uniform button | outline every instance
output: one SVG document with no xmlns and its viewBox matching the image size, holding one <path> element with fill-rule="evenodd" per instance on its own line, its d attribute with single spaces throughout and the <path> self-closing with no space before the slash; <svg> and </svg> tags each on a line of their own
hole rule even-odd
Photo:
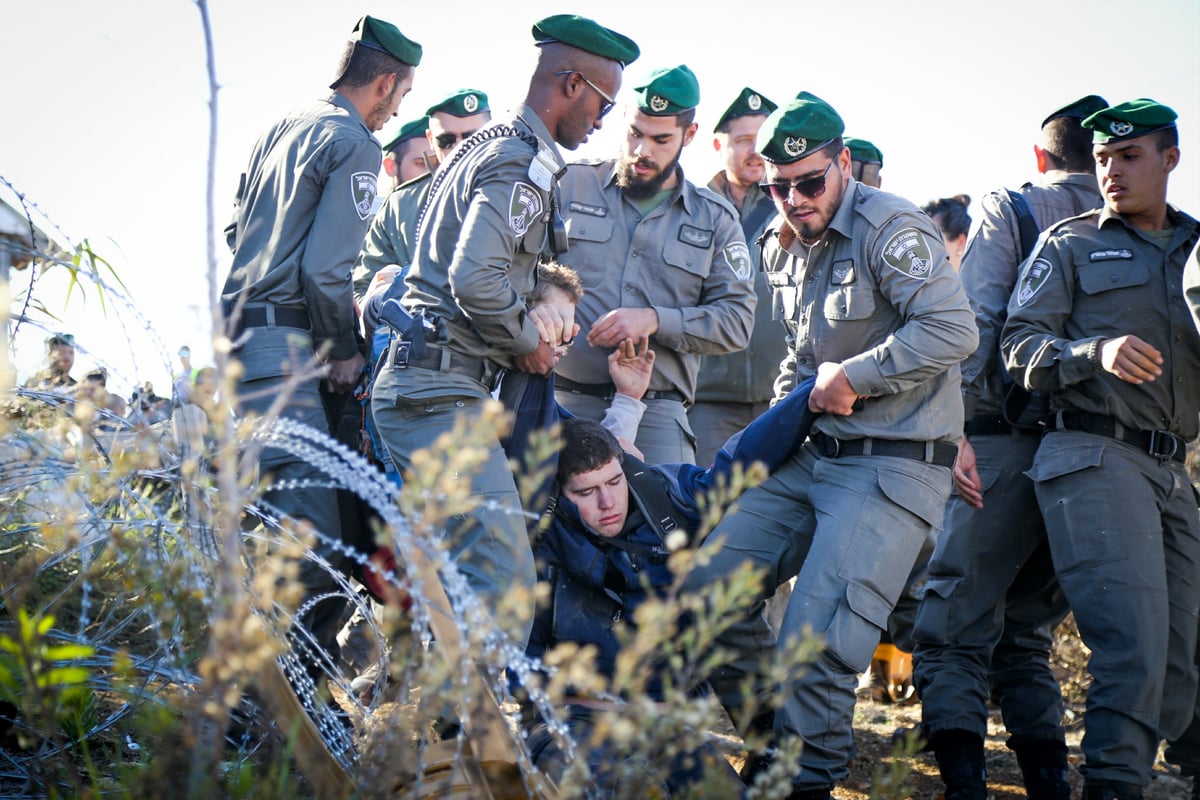
<svg viewBox="0 0 1200 800">
<path fill-rule="evenodd" d="M 1112 275 L 1110 279 L 1110 280 L 1113 284 L 1118 283 L 1119 279 L 1119 275 Z"/>
<path fill-rule="evenodd" d="M 1182 376 L 1178 376 L 1176 380 L 1177 382 L 1178 383 L 1182 384 L 1184 380 Z"/>
<path fill-rule="evenodd" d="M 694 263 L 692 259 L 688 259 L 687 264 L 689 266 L 693 266 L 693 262 Z"/>
</svg>

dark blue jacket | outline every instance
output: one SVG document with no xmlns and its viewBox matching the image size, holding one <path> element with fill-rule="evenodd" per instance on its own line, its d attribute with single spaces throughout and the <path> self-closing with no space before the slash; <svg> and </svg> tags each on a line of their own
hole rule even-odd
<svg viewBox="0 0 1200 800">
<path fill-rule="evenodd" d="M 548 529 L 534 545 L 540 580 L 550 583 L 549 601 L 538 608 L 527 652 L 537 658 L 562 641 L 597 646 L 597 669 L 611 678 L 620 646 L 615 631 L 616 622 L 629 617 L 647 598 L 647 588 L 658 594 L 673 582 L 663 538 L 668 529 L 681 528 L 692 542 L 700 526 L 701 514 L 697 500 L 729 478 L 734 464 L 761 461 L 772 471 L 784 463 L 804 441 L 816 416 L 807 406 L 814 379 L 810 378 L 726 443 L 711 466 L 706 469 L 688 464 L 646 465 L 626 454 L 623 462 L 631 494 L 629 518 L 617 545 L 589 532 L 580 521 L 576 505 L 560 496 Z M 653 699 L 661 699 L 661 686 L 655 681 L 649 689 Z M 667 518 L 668 522 L 652 525 L 646 520 Z"/>
</svg>

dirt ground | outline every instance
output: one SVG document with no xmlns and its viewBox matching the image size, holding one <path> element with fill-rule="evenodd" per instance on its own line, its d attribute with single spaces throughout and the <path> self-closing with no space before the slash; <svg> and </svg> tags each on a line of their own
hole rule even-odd
<svg viewBox="0 0 1200 800">
<path fill-rule="evenodd" d="M 892 735 L 897 729 L 915 726 L 920 721 L 921 709 L 919 702 L 904 704 L 883 703 L 860 696 L 855 717 L 855 730 L 859 752 L 851 767 L 851 776 L 833 792 L 837 800 L 869 800 L 874 775 L 880 770 L 887 771 L 892 763 Z M 993 800 L 1018 800 L 1026 797 L 1014 754 L 1005 747 L 1006 734 L 997 710 L 989 718 L 988 738 L 986 742 L 988 782 Z M 941 800 L 943 788 L 932 753 L 921 753 L 909 759 L 911 772 L 907 780 L 908 792 L 893 796 L 922 800 Z M 1160 758 L 1155 768 L 1155 778 L 1145 793 L 1146 800 L 1182 800 L 1190 796 L 1190 782 Z M 1082 707 L 1068 710 L 1071 721 L 1066 735 L 1070 750 L 1070 779 L 1076 797 L 1081 790 L 1083 781 L 1077 767 L 1083 761 L 1078 746 L 1082 734 Z"/>
</svg>

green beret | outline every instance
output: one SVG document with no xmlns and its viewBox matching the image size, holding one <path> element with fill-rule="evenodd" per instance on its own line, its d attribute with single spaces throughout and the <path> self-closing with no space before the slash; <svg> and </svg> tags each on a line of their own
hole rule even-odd
<svg viewBox="0 0 1200 800">
<path fill-rule="evenodd" d="M 1161 130 L 1174 127 L 1177 114 L 1173 109 L 1148 98 L 1140 98 L 1097 111 L 1082 121 L 1082 126 L 1093 130 L 1093 144 L 1100 144 L 1123 141 L 1140 137 Z"/>
<path fill-rule="evenodd" d="M 402 143 L 412 139 L 425 137 L 425 133 L 428 128 L 428 117 L 421 117 L 421 118 L 405 123 L 400 129 L 396 136 L 382 148 L 386 153 L 399 147 Z"/>
<path fill-rule="evenodd" d="M 777 105 L 759 93 L 746 86 L 731 104 L 727 107 L 718 120 L 714 129 L 714 133 L 730 120 L 744 116 L 755 115 L 768 115 L 777 108 Z"/>
<path fill-rule="evenodd" d="M 882 153 L 877 146 L 867 140 L 851 137 L 843 137 L 843 143 L 850 151 L 852 160 L 868 164 L 878 164 L 881 168 L 883 165 L 883 158 Z"/>
<path fill-rule="evenodd" d="M 1089 95 L 1072 102 L 1050 113 L 1041 123 L 1041 127 L 1045 127 L 1049 122 L 1057 118 L 1066 117 L 1082 120 L 1108 106 L 1107 100 L 1097 95 Z"/>
<path fill-rule="evenodd" d="M 829 104 L 809 92 L 801 92 L 786 105 L 773 111 L 759 130 L 756 149 L 765 160 L 778 164 L 792 163 L 827 145 L 841 136 L 844 130 L 844 124 L 841 118 Z"/>
<path fill-rule="evenodd" d="M 531 31 L 538 46 L 556 42 L 568 45 L 620 63 L 624 67 L 636 60 L 641 52 L 634 41 L 585 17 L 567 14 L 559 14 L 547 17 L 535 23 Z"/>
<path fill-rule="evenodd" d="M 350 41 L 362 46 L 386 53 L 406 64 L 413 66 L 419 65 L 422 55 L 421 45 L 405 37 L 397 27 L 389 23 L 367 15 L 361 18 L 355 25 Z"/>
<path fill-rule="evenodd" d="M 466 88 L 460 88 L 427 109 L 424 113 L 428 116 L 438 112 L 445 113 L 455 117 L 465 117 L 490 110 L 487 95 L 479 90 Z"/>
<path fill-rule="evenodd" d="M 645 113 L 654 116 L 664 116 L 675 115 L 697 106 L 699 102 L 699 84 L 693 72 L 684 64 L 671 68 L 661 68 L 651 73 L 644 85 L 634 87 L 638 108 Z"/>
</svg>

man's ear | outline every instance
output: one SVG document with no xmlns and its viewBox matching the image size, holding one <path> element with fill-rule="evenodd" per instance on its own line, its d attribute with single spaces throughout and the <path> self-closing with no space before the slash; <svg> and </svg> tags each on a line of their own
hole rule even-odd
<svg viewBox="0 0 1200 800">
<path fill-rule="evenodd" d="M 698 123 L 693 122 L 684 130 L 683 137 L 683 146 L 689 145 L 692 141 L 698 129 Z"/>
<path fill-rule="evenodd" d="M 1049 168 L 1049 163 L 1046 150 L 1035 144 L 1033 148 L 1035 155 L 1036 163 L 1039 174 L 1045 174 Z"/>
<path fill-rule="evenodd" d="M 384 155 L 382 162 L 387 175 L 392 178 L 396 178 L 399 173 L 399 167 L 394 154 L 390 151 Z"/>
<path fill-rule="evenodd" d="M 1168 173 L 1174 170 L 1178 165 L 1180 158 L 1180 148 L 1177 146 L 1172 146 L 1163 152 L 1165 167 L 1165 171 Z"/>
</svg>

